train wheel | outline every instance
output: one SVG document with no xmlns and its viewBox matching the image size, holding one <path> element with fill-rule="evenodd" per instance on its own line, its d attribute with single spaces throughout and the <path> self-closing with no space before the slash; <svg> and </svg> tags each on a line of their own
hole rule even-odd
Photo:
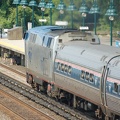
<svg viewBox="0 0 120 120">
<path fill-rule="evenodd" d="M 47 84 L 47 82 L 43 82 L 42 89 L 43 92 L 46 93 L 47 93 L 48 82 Z"/>
<path fill-rule="evenodd" d="M 33 83 L 31 83 L 31 87 L 35 89 L 35 84 Z"/>
<path fill-rule="evenodd" d="M 33 83 L 33 79 L 32 75 L 28 74 L 27 77 L 27 81 L 30 85 L 31 84 Z"/>
<path fill-rule="evenodd" d="M 39 87 L 40 87 L 38 83 L 35 83 L 35 88 L 38 92 L 39 91 Z"/>
<path fill-rule="evenodd" d="M 106 120 L 110 120 L 108 116 L 106 114 L 105 119 Z"/>
<path fill-rule="evenodd" d="M 28 83 L 32 85 L 30 86 L 33 88 L 35 88 L 35 83 L 33 79 L 33 76 L 31 75 L 29 75 L 28 79 Z"/>
</svg>

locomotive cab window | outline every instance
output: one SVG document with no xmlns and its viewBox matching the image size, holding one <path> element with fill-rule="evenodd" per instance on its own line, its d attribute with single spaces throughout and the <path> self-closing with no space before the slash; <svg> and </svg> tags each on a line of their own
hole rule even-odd
<svg viewBox="0 0 120 120">
<path fill-rule="evenodd" d="M 52 42 L 52 38 L 49 37 L 48 39 L 47 46 L 48 47 L 50 48 L 51 42 Z"/>
<path fill-rule="evenodd" d="M 43 42 L 43 46 L 46 47 L 47 42 L 47 38 L 45 37 L 44 36 Z"/>
<path fill-rule="evenodd" d="M 29 36 L 29 33 L 25 33 L 24 35 L 24 39 L 27 40 Z"/>
<path fill-rule="evenodd" d="M 85 71 L 82 70 L 81 73 L 80 77 L 83 79 L 85 79 Z"/>
<path fill-rule="evenodd" d="M 45 47 L 49 47 L 51 43 L 48 37 L 49 36 L 45 36 L 44 38 L 43 36 L 43 44 L 41 44 Z"/>
<path fill-rule="evenodd" d="M 114 92 L 118 92 L 118 84 L 116 83 L 114 83 Z"/>
<path fill-rule="evenodd" d="M 35 43 L 37 35 L 38 34 L 32 34 L 31 32 L 30 37 L 30 41 L 34 43 Z"/>
</svg>

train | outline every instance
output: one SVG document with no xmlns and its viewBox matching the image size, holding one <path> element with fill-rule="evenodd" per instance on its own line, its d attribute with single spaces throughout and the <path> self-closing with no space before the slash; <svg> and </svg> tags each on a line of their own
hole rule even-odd
<svg viewBox="0 0 120 120">
<path fill-rule="evenodd" d="M 74 29 L 65 28 L 58 26 L 40 26 L 31 29 L 27 31 L 24 38 L 25 40 L 25 54 L 26 76 L 26 82 L 32 86 L 35 90 L 45 92 L 49 96 L 59 100 L 64 101 L 73 108 L 80 109 L 87 111 L 93 110 L 95 115 L 98 119 L 113 120 L 120 120 L 120 49 L 112 46 L 106 45 L 101 44 L 98 36 L 93 34 L 89 31 Z"/>
</svg>

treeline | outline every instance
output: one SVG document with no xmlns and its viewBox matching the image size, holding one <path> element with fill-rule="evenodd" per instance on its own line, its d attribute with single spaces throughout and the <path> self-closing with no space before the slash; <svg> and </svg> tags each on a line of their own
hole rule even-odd
<svg viewBox="0 0 120 120">
<path fill-rule="evenodd" d="M 0 0 L 0 27 L 5 28 L 12 28 L 16 23 L 16 5 L 13 5 L 13 0 Z M 109 30 L 109 20 L 108 16 L 105 16 L 105 14 L 109 6 L 110 2 L 110 0 L 97 0 L 98 6 L 100 9 L 101 13 L 97 15 L 97 30 Z M 80 12 L 79 11 L 80 5 L 81 7 L 82 0 L 73 0 L 74 3 L 78 10 L 73 12 L 73 16 L 74 28 L 77 28 L 82 25 L 82 16 Z M 114 19 L 113 29 L 118 30 L 120 30 L 120 22 L 119 24 L 120 18 L 120 0 L 114 0 L 114 5 L 116 9 L 118 14 Z M 51 1 L 55 4 L 55 8 L 53 9 L 52 10 L 52 20 L 53 20 L 52 24 L 54 25 L 56 20 L 57 21 L 60 20 L 60 14 L 59 10 L 56 9 L 57 6 L 60 2 L 60 0 L 53 0 Z M 34 18 L 35 26 L 43 25 L 42 24 L 39 20 L 39 19 L 43 18 L 42 17 L 41 9 L 39 7 L 35 7 L 34 12 Z M 32 22 L 32 8 L 28 6 L 26 6 L 25 11 L 25 20 L 26 28 L 28 22 Z M 93 29 L 94 20 L 94 16 L 88 13 L 85 19 L 85 24 L 86 26 L 90 26 L 91 29 Z M 23 7 L 19 5 L 18 8 L 18 25 L 21 26 L 23 21 Z M 69 25 L 70 28 L 71 24 L 71 16 L 70 11 L 65 10 L 63 15 L 62 18 L 63 21 L 68 21 Z M 46 25 L 50 25 L 50 20 L 49 9 L 46 8 L 44 14 L 44 18 L 48 21 L 44 24 Z M 86 3 L 89 9 L 91 8 L 93 4 L 93 0 L 86 0 Z M 67 8 L 69 6 L 70 2 L 70 0 L 63 0 Z M 40 0 L 34 0 L 38 3 L 36 4 L 39 4 Z M 45 0 L 46 3 L 50 1 L 49 0 Z M 28 4 L 30 1 L 31 0 L 28 0 Z"/>
</svg>

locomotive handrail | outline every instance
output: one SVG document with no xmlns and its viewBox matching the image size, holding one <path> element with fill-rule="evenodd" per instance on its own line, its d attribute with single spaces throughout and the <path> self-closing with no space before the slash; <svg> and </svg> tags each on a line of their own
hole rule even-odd
<svg viewBox="0 0 120 120">
<path fill-rule="evenodd" d="M 102 86 L 104 75 L 105 77 L 105 66 L 104 66 L 101 73 L 100 86 L 100 94 L 101 104 L 104 104 L 104 102 L 102 98 L 103 90 Z"/>
<path fill-rule="evenodd" d="M 53 63 L 54 67 L 53 65 L 53 71 L 54 71 L 55 68 L 54 69 L 56 57 L 57 55 L 57 51 L 55 51 L 55 56 L 53 62 L 54 60 L 54 65 Z M 54 72 L 53 73 L 53 80 L 55 83 L 55 76 Z"/>
<path fill-rule="evenodd" d="M 106 83 L 109 69 L 108 66 L 111 61 L 115 58 L 120 57 L 120 55 L 117 55 L 113 57 L 109 59 L 109 60 L 106 65 L 107 66 L 104 66 L 102 73 L 101 79 L 100 83 L 101 81 L 101 86 L 100 87 L 102 90 L 101 91 L 100 89 L 101 93 L 101 97 L 102 103 L 105 109 L 104 108 L 105 112 L 105 116 L 106 114 L 107 101 L 106 98 Z M 103 90 L 104 92 L 104 102 L 102 99 L 102 91 Z M 104 86 L 104 90 L 102 89 L 102 81 L 103 83 L 104 83 L 103 86 Z M 101 80 L 105 80 L 103 81 Z"/>
<path fill-rule="evenodd" d="M 109 70 L 109 68 L 105 68 L 106 71 L 105 71 L 104 84 L 104 100 L 105 112 L 106 113 L 107 102 L 106 97 L 106 83 Z"/>
</svg>

